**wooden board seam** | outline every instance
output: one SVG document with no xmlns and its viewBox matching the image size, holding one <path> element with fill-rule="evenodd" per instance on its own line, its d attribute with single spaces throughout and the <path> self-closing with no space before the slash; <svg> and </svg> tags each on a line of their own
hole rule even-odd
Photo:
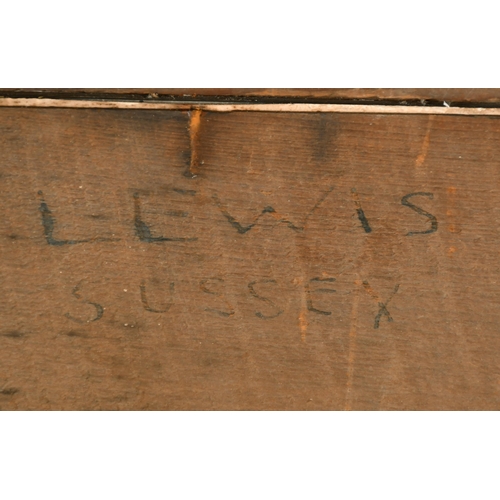
<svg viewBox="0 0 500 500">
<path fill-rule="evenodd" d="M 109 109 L 128 109 L 184 111 L 197 110 L 215 112 L 236 112 L 240 111 L 263 112 L 328 113 L 400 114 L 415 115 L 439 115 L 492 116 L 500 116 L 500 108 L 470 108 L 445 106 L 441 107 L 433 106 L 426 107 L 379 105 L 324 104 L 291 103 L 287 104 L 231 104 L 163 102 L 125 102 L 103 101 L 83 101 L 75 100 L 16 98 L 0 98 L 0 107 L 62 108 Z"/>
</svg>

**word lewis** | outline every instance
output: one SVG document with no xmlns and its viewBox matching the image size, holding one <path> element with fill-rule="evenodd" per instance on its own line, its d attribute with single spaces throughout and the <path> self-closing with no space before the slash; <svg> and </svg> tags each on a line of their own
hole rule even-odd
<svg viewBox="0 0 500 500">
<path fill-rule="evenodd" d="M 222 218 L 213 218 L 212 225 L 224 223 L 229 224 L 242 239 L 259 223 L 261 218 L 267 215 L 275 219 L 275 225 L 281 224 L 295 232 L 305 232 L 305 226 L 299 225 L 279 215 L 272 206 L 263 207 L 261 212 L 248 224 L 241 223 L 230 213 L 229 209 L 221 200 L 218 195 L 214 194 L 209 198 L 204 198 L 197 201 L 214 204 Z M 134 215 L 130 235 L 134 235 L 139 241 L 148 244 L 179 242 L 189 244 L 198 240 L 198 236 L 174 233 L 170 234 L 157 234 L 153 229 L 144 212 L 141 194 L 137 190 L 132 197 Z M 38 191 L 39 200 L 39 209 L 44 237 L 48 245 L 55 246 L 77 245 L 79 244 L 120 241 L 120 238 L 100 237 L 90 237 L 78 239 L 62 239 L 57 236 L 57 219 L 45 198 L 42 191 Z M 406 236 L 415 236 L 431 234 L 438 230 L 438 222 L 436 217 L 416 204 L 418 197 L 425 197 L 433 201 L 434 193 L 426 192 L 413 192 L 405 195 L 401 198 L 401 204 L 423 217 L 423 230 L 413 229 L 407 232 Z M 353 202 L 353 209 L 359 220 L 360 228 L 364 233 L 369 234 L 377 230 L 370 221 L 370 215 L 362 208 L 362 201 L 356 189 L 352 187 L 351 194 Z M 190 212 L 178 208 L 178 200 L 170 200 L 173 202 L 177 201 L 177 208 L 160 210 L 160 218 L 171 219 L 186 219 L 190 217 Z M 326 192 L 322 193 L 316 203 L 305 215 L 305 222 L 309 219 L 335 188 L 331 186 Z M 197 191 L 178 188 L 173 188 L 171 193 L 192 198 L 197 197 Z M 425 229 L 425 223 L 431 226 Z"/>
</svg>

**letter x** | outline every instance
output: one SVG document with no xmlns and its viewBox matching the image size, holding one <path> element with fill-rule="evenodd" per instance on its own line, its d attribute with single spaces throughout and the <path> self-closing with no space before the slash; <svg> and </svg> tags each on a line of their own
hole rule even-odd
<svg viewBox="0 0 500 500">
<path fill-rule="evenodd" d="M 378 313 L 375 318 L 374 326 L 375 330 L 379 328 L 381 317 L 385 316 L 389 322 L 393 322 L 393 319 L 388 310 L 387 306 L 393 297 L 397 292 L 400 286 L 398 283 L 395 287 L 389 298 L 383 303 L 366 280 L 362 282 L 365 289 L 378 303 L 379 309 Z"/>
</svg>

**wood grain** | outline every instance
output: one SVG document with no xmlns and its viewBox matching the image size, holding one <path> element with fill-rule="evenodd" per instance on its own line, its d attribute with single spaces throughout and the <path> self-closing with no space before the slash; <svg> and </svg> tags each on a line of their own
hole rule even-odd
<svg viewBox="0 0 500 500">
<path fill-rule="evenodd" d="M 0 233 L 0 316 L 0 409 L 172 409 L 372 410 L 379 409 L 500 409 L 500 372 L 498 226 L 500 122 L 495 117 L 320 113 L 201 112 L 150 110 L 0 108 L 0 177 L 3 223 Z"/>
</svg>

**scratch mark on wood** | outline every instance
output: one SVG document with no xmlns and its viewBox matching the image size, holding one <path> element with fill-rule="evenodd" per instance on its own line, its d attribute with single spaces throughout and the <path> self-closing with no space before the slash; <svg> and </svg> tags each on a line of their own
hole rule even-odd
<svg viewBox="0 0 500 500">
<path fill-rule="evenodd" d="M 461 233 L 461 229 L 454 223 L 455 213 L 455 204 L 457 188 L 452 186 L 447 188 L 447 209 L 446 214 L 450 219 L 450 223 L 448 228 L 449 232 L 454 233 Z"/>
<path fill-rule="evenodd" d="M 299 326 L 301 334 L 301 341 L 305 343 L 306 337 L 308 324 L 307 315 L 307 310 L 304 306 L 304 304 L 303 303 L 301 311 L 299 315 Z"/>
<path fill-rule="evenodd" d="M 352 410 L 352 387 L 353 381 L 356 346 L 357 323 L 359 300 L 359 289 L 361 284 L 361 280 L 355 280 L 355 285 L 350 320 L 349 340 L 348 363 L 347 376 L 346 391 L 345 410 Z"/>
<path fill-rule="evenodd" d="M 429 118 L 426 133 L 422 145 L 420 152 L 416 159 L 415 164 L 417 168 L 421 167 L 425 161 L 428 151 L 429 146 L 430 138 L 431 127 L 434 116 L 430 114 Z"/>
<path fill-rule="evenodd" d="M 304 223 L 304 230 L 305 228 L 307 223 L 309 218 L 310 218 L 319 207 L 326 199 L 333 190 L 335 186 L 330 186 L 326 192 L 324 193 L 306 216 Z"/>
<path fill-rule="evenodd" d="M 202 111 L 200 109 L 196 109 L 189 112 L 189 124 L 190 146 L 190 165 L 186 170 L 183 175 L 191 179 L 196 178 L 198 174 L 198 169 L 200 165 L 198 154 L 198 145 Z"/>
</svg>

